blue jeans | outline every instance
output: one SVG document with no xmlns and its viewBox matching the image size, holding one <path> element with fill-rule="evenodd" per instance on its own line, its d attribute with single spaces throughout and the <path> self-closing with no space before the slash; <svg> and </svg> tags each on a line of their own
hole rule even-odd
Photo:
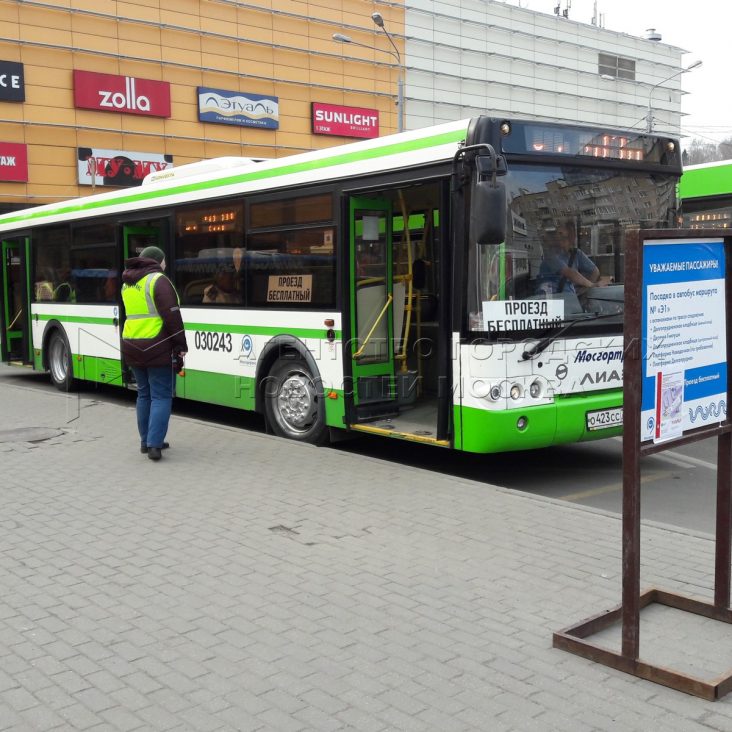
<svg viewBox="0 0 732 732">
<path fill-rule="evenodd" d="M 174 385 L 174 378 L 171 366 L 146 368 L 132 367 L 138 389 L 136 407 L 138 427 L 142 446 L 162 448 L 167 431 L 172 408 L 172 401 Z"/>
</svg>

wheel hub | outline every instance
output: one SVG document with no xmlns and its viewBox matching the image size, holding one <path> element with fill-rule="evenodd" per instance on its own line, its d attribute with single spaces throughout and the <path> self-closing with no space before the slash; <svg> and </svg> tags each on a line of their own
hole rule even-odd
<svg viewBox="0 0 732 732">
<path fill-rule="evenodd" d="M 58 382 L 62 382 L 66 378 L 68 366 L 68 355 L 64 343 L 60 338 L 56 338 L 52 345 L 50 357 L 50 366 L 53 373 L 54 377 Z"/>
<path fill-rule="evenodd" d="M 293 428 L 304 429 L 312 422 L 312 415 L 316 402 L 316 395 L 312 383 L 301 374 L 292 374 L 286 378 L 282 384 L 278 398 L 278 408 L 283 419 Z"/>
</svg>

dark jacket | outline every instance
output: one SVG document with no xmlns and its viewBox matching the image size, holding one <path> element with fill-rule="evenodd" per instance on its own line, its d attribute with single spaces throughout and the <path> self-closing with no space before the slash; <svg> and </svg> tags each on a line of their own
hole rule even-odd
<svg viewBox="0 0 732 732">
<path fill-rule="evenodd" d="M 158 312 L 163 321 L 163 326 L 159 335 L 153 339 L 122 339 L 122 355 L 127 365 L 138 367 L 150 367 L 171 366 L 173 355 L 188 350 L 177 294 L 174 287 L 165 275 L 157 279 L 153 292 L 153 299 Z M 122 276 L 122 284 L 134 284 L 148 274 L 163 271 L 159 263 L 151 258 L 134 257 L 127 260 Z"/>
</svg>

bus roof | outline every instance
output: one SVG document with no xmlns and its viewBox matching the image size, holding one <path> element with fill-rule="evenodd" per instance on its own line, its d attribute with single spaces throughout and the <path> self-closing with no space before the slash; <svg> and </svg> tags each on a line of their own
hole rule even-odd
<svg viewBox="0 0 732 732">
<path fill-rule="evenodd" d="M 210 198 L 295 186 L 306 183 L 356 177 L 388 170 L 408 168 L 452 159 L 461 141 L 465 139 L 470 119 L 440 125 L 254 163 L 244 159 L 240 167 L 230 165 L 207 170 L 183 179 L 164 179 L 141 186 L 53 203 L 0 215 L 0 232 L 114 213 L 130 212 L 164 206 L 182 204 Z"/>
<path fill-rule="evenodd" d="M 685 167 L 679 183 L 679 196 L 682 200 L 701 197 L 726 195 L 732 193 L 732 160 L 724 160 Z"/>
</svg>

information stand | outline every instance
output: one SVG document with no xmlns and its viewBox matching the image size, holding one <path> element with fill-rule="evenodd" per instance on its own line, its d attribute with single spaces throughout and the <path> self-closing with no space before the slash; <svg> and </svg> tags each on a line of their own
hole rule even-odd
<svg viewBox="0 0 732 732">
<path fill-rule="evenodd" d="M 634 230 L 627 232 L 625 262 L 624 397 L 622 547 L 622 605 L 553 634 L 553 646 L 637 676 L 710 700 L 717 700 L 732 690 L 732 671 L 710 681 L 639 659 L 640 610 L 654 603 L 732 624 L 730 601 L 730 572 L 732 559 L 731 522 L 732 429 L 727 413 L 728 395 L 732 392 L 729 372 L 732 311 L 732 233 L 728 230 Z M 717 437 L 717 488 L 714 602 L 701 601 L 656 588 L 640 592 L 640 457 L 712 437 Z M 621 621 L 622 641 L 620 653 L 591 643 L 589 637 Z"/>
</svg>

